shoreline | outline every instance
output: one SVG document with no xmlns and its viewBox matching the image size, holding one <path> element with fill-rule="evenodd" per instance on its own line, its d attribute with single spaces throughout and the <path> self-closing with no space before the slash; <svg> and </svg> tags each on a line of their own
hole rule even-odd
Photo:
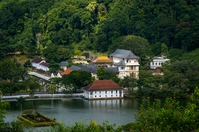
<svg viewBox="0 0 199 132">
<path fill-rule="evenodd" d="M 23 97 L 26 99 L 30 99 L 41 98 L 56 98 L 71 97 L 79 97 L 83 96 L 83 93 L 77 93 L 73 94 L 34 94 L 33 98 L 32 96 L 31 98 L 29 94 L 22 94 L 16 95 L 6 96 L 2 96 L 2 98 L 0 99 L 5 100 L 9 100 L 16 99 L 22 96 Z"/>
<path fill-rule="evenodd" d="M 136 98 L 149 98 L 147 97 L 157 99 L 162 99 L 170 97 L 176 99 L 189 99 L 191 95 L 181 96 L 174 96 L 176 97 L 168 96 L 167 97 L 161 96 L 156 96 L 142 95 L 141 96 L 135 95 L 126 94 L 125 93 L 124 98 L 133 98 L 131 99 Z"/>
</svg>

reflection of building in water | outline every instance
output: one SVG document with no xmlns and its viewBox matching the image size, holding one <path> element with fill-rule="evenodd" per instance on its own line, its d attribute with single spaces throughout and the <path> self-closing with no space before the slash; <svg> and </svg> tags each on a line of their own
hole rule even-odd
<svg viewBox="0 0 199 132">
<path fill-rule="evenodd" d="M 112 99 L 110 100 L 95 100 L 89 101 L 89 105 L 90 107 L 95 109 L 96 107 L 97 109 L 104 108 L 118 108 L 123 107 L 124 101 L 123 99 Z"/>
</svg>

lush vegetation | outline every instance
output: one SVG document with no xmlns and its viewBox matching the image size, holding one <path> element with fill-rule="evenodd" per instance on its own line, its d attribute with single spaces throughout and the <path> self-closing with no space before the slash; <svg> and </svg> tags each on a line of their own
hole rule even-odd
<svg viewBox="0 0 199 132">
<path fill-rule="evenodd" d="M 162 103 L 159 99 L 153 100 L 153 102 L 151 102 L 149 98 L 147 98 L 143 99 L 142 105 L 141 105 L 139 110 L 135 113 L 134 113 L 136 117 L 136 122 L 127 124 L 122 126 L 117 126 L 116 128 L 116 124 L 109 124 L 107 120 L 102 124 L 97 124 L 96 121 L 91 121 L 90 124 L 86 124 L 82 122 L 77 122 L 72 125 L 67 125 L 63 123 L 62 122 L 55 126 L 50 129 L 44 131 L 55 132 L 53 131 L 60 132 L 66 131 L 71 132 L 77 131 L 88 132 L 94 132 L 92 131 L 101 132 L 105 132 L 103 131 L 112 132 L 130 132 L 128 131 L 139 132 L 143 131 L 152 132 L 187 132 L 198 131 L 199 129 L 199 120 L 198 122 L 199 117 L 199 113 L 198 109 L 199 103 L 199 88 L 197 87 L 196 86 L 195 90 L 185 108 L 179 105 L 179 103 L 176 99 L 176 97 L 172 98 L 168 98 L 163 102 Z M 0 119 L 1 123 L 0 130 L 3 131 L 7 130 L 10 131 L 16 130 L 19 131 L 23 131 L 23 128 L 28 127 L 25 125 L 21 125 L 24 124 L 17 121 L 12 123 L 12 125 L 8 125 L 4 122 L 5 106 L 6 108 L 5 102 L 0 102 L 1 114 Z"/>
<path fill-rule="evenodd" d="M 38 55 L 46 57 L 49 62 L 53 61 L 58 62 L 63 59 L 68 59 L 72 54 L 73 56 L 75 50 L 85 50 L 101 52 L 111 52 L 118 48 L 130 49 L 144 61 L 146 55 L 158 55 L 162 54 L 162 51 L 172 58 L 181 59 L 181 53 L 186 53 L 194 50 L 199 47 L 198 40 L 199 33 L 198 18 L 198 12 L 199 0 L 181 0 L 167 1 L 153 0 L 147 1 L 133 0 L 129 1 L 115 0 L 98 0 L 94 1 L 90 0 L 48 0 L 1 0 L 0 15 L 1 20 L 0 25 L 1 30 L 0 37 L 0 57 L 3 58 L 8 54 L 18 51 L 31 57 Z M 198 62 L 198 60 L 187 55 L 183 58 L 191 59 Z M 165 48 L 172 52 L 165 52 Z M 174 50 L 179 52 L 173 52 Z"/>
<path fill-rule="evenodd" d="M 161 93 L 165 91 L 164 95 L 171 95 L 175 93 L 188 93 L 193 92 L 194 88 L 198 85 L 198 69 L 199 63 L 198 56 L 199 40 L 198 12 L 199 0 L 180 0 L 168 1 L 152 0 L 148 1 L 132 0 L 128 1 L 116 0 L 98 0 L 94 1 L 90 0 L 48 0 L 2 0 L 0 3 L 0 16 L 1 20 L 0 25 L 0 56 L 1 60 L 11 54 L 19 51 L 21 53 L 32 58 L 39 56 L 44 57 L 49 64 L 50 72 L 55 72 L 60 69 L 58 63 L 64 60 L 68 60 L 74 55 L 81 55 L 89 52 L 82 52 L 86 50 L 94 53 L 99 52 L 107 54 L 112 52 L 118 48 L 131 50 L 136 55 L 140 57 L 140 79 L 136 80 L 128 77 L 123 80 L 118 80 L 113 73 L 102 72 L 98 71 L 101 79 L 112 79 L 116 82 L 128 88 L 139 87 L 139 94 L 148 94 L 152 95 Z M 0 79 L 12 82 L 8 84 L 3 83 L 1 87 L 9 87 L 10 90 L 6 93 L 12 93 L 18 90 L 13 86 L 20 85 L 16 80 L 23 80 L 27 71 L 15 61 L 6 61 L 1 61 L 0 66 Z M 151 75 L 147 68 L 147 63 L 152 57 L 157 55 L 164 55 L 171 59 L 171 66 L 165 66 L 164 71 L 165 75 L 161 77 Z M 92 79 L 87 79 L 78 83 L 74 88 L 76 89 L 89 83 Z M 25 68 L 30 66 L 30 59 L 24 64 Z M 131 79 L 134 83 L 124 83 Z M 66 85 L 66 81 L 61 81 Z M 174 82 L 177 80 L 178 84 Z M 75 74 L 70 76 L 76 76 Z"/>
<path fill-rule="evenodd" d="M 62 79 L 53 79 L 40 86 L 38 80 L 34 78 L 27 79 L 27 69 L 30 65 L 30 60 L 26 61 L 24 65 L 15 60 L 5 60 L 9 55 L 18 52 L 32 58 L 39 56 L 44 57 L 50 64 L 50 72 L 55 72 L 59 69 L 58 62 L 69 59 L 74 55 L 81 55 L 85 53 L 84 51 L 99 52 L 107 54 L 112 52 L 118 48 L 131 50 L 136 55 L 140 57 L 140 64 L 139 81 L 131 76 L 119 80 L 114 73 L 107 72 L 101 67 L 97 72 L 100 79 L 112 79 L 123 87 L 130 89 L 132 94 L 156 97 L 182 97 L 189 95 L 195 91 L 187 108 L 183 109 L 179 107 L 176 101 L 169 99 L 166 101 L 164 107 L 160 107 L 160 103 L 158 102 L 151 106 L 141 107 L 141 112 L 137 117 L 138 124 L 133 124 L 133 131 L 166 131 L 166 129 L 170 131 L 192 131 L 198 129 L 193 122 L 198 122 L 198 110 L 197 105 L 193 102 L 198 102 L 196 85 L 198 87 L 199 77 L 199 61 L 198 57 L 199 49 L 199 15 L 198 11 L 199 5 L 199 0 L 149 0 L 147 1 L 133 0 L 45 0 L 1 0 L 0 4 L 0 89 L 3 94 L 10 94 L 23 90 L 33 96 L 36 91 L 40 91 L 43 87 L 47 88 L 47 91 L 53 94 L 58 86 L 64 85 L 66 93 L 74 92 L 78 89 L 94 81 L 89 72 L 81 71 L 76 71 L 64 76 Z M 159 75 L 153 76 L 151 71 L 148 70 L 147 63 L 152 57 L 159 55 L 164 55 L 171 59 L 170 65 L 166 65 L 162 68 L 164 75 Z M 68 127 L 59 126 L 57 129 L 63 129 L 69 130 L 84 126 L 85 130 L 105 131 L 104 125 L 98 125 L 92 121 L 91 124 L 87 126 L 80 124 Z M 6 125 L 3 121 L 5 109 L 5 105 L 1 102 L 0 107 L 0 124 L 4 124 L 5 128 L 14 130 L 17 125 L 14 123 Z M 111 125 L 106 130 L 114 131 L 121 130 L 116 128 Z M 169 125 L 165 127 L 158 121 L 164 119 L 161 123 Z M 133 88 L 138 88 L 138 92 L 134 93 Z M 155 118 L 150 118 L 150 116 L 152 112 Z M 169 121 L 174 122 L 175 126 L 170 124 Z M 92 126 L 96 128 L 89 128 Z"/>
</svg>

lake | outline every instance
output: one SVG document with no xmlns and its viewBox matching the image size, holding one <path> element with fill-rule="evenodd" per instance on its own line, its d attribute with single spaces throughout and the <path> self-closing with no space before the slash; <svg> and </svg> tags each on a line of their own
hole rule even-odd
<svg viewBox="0 0 199 132">
<path fill-rule="evenodd" d="M 38 112 L 51 118 L 54 118 L 59 122 L 63 121 L 65 124 L 70 125 L 80 121 L 85 123 L 87 124 L 91 121 L 96 120 L 98 124 L 102 124 L 103 122 L 108 120 L 110 124 L 112 124 L 116 123 L 117 126 L 126 124 L 131 122 L 135 122 L 135 118 L 134 113 L 136 113 L 137 112 L 142 101 L 142 99 L 130 99 L 124 98 L 124 99 L 102 100 L 85 100 L 81 98 L 49 98 L 51 99 L 39 98 L 41 99 L 30 100 L 26 100 L 23 104 L 23 110 L 28 109 L 32 109 L 34 105 L 34 107 Z M 9 122 L 17 119 L 17 117 L 20 113 L 20 106 L 15 99 L 14 101 L 9 101 L 10 103 L 10 107 L 7 111 L 6 117 L 5 121 Z M 184 106 L 187 100 L 181 100 L 181 101 Z"/>
</svg>

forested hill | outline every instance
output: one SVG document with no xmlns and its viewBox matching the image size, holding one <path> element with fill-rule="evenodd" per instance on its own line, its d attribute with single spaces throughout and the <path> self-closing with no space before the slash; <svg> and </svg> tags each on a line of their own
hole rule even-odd
<svg viewBox="0 0 199 132">
<path fill-rule="evenodd" d="M 88 50 L 100 52 L 111 52 L 117 48 L 122 48 L 132 50 L 137 55 L 142 57 L 148 55 L 157 55 L 164 54 L 173 58 L 178 59 L 184 54 L 185 58 L 189 58 L 187 54 L 190 52 L 195 55 L 198 51 L 193 51 L 199 47 L 199 0 L 96 0 L 98 1 L 90 0 L 0 0 L 0 57 L 2 58 L 7 54 L 12 52 L 19 51 L 29 56 L 32 56 L 36 54 L 43 54 L 43 50 L 49 47 L 61 47 L 61 51 L 69 52 L 66 54 L 71 54 L 75 49 L 82 50 Z"/>
</svg>

